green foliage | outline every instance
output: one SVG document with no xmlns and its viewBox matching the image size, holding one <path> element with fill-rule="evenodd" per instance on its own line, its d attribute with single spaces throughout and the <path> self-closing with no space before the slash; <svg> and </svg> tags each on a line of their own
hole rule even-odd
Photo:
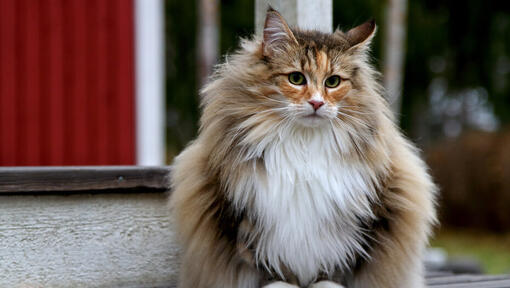
<svg viewBox="0 0 510 288">
<path fill-rule="evenodd" d="M 238 47 L 239 38 L 248 37 L 253 34 L 255 17 L 255 11 L 254 9 L 255 5 L 254 0 L 223 0 L 221 3 L 221 15 L 220 48 L 222 56 Z"/>
<path fill-rule="evenodd" d="M 167 137 L 168 157 L 173 158 L 195 134 L 197 129 L 197 121 L 199 117 L 196 74 L 196 51 L 195 46 L 196 32 L 196 22 L 197 10 L 195 1 L 166 0 L 165 4 L 166 22 L 166 77 Z"/>
<path fill-rule="evenodd" d="M 196 63 L 197 55 L 196 51 L 197 11 L 197 1 L 165 0 L 166 24 L 166 69 L 167 133 L 168 160 L 170 161 L 196 134 L 199 116 L 198 99 L 198 91 L 196 73 L 197 67 Z M 222 55 L 237 48 L 239 37 L 247 37 L 253 33 L 254 13 L 254 0 L 225 0 L 221 2 L 220 23 L 220 50 Z"/>
<path fill-rule="evenodd" d="M 486 232 L 473 231 L 451 230 L 446 229 L 439 232 L 431 242 L 431 246 L 440 247 L 446 250 L 449 256 L 453 258 L 462 257 L 468 257 L 476 259 L 481 263 L 486 273 L 493 274 L 505 274 L 510 273 L 510 234 L 490 234 Z"/>
<path fill-rule="evenodd" d="M 510 84 L 508 80 L 510 67 L 508 60 L 510 56 L 510 4 L 506 1 L 481 1 L 477 0 L 457 1 L 453 0 L 445 1 L 433 0 L 431 1 L 409 1 L 407 45 L 402 114 L 402 126 L 407 130 L 413 130 L 419 117 L 423 116 L 422 110 L 427 109 L 429 85 L 434 78 L 440 78 L 445 79 L 450 92 L 460 91 L 467 88 L 483 87 L 487 91 L 490 101 L 494 105 L 496 115 L 504 124 L 510 120 Z M 416 138 L 420 136 L 418 131 L 410 131 Z M 506 68 L 501 67 L 506 57 Z"/>
</svg>

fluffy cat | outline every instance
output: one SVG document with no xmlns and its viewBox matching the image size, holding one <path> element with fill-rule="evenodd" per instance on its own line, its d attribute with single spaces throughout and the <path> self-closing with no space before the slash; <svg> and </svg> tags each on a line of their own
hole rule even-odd
<svg viewBox="0 0 510 288">
<path fill-rule="evenodd" d="M 377 79 L 379 74 L 369 64 L 369 45 L 375 31 L 375 23 L 371 21 L 354 28 L 345 33 L 338 30 L 331 34 L 290 28 L 278 12 L 268 9 L 263 36 L 242 41 L 241 48 L 219 65 L 211 81 L 202 91 L 202 113 L 199 135 L 176 159 L 173 165 L 171 207 L 183 249 L 179 288 L 282 287 L 360 287 L 415 288 L 424 287 L 421 257 L 435 219 L 435 188 L 415 148 L 402 135 L 394 124 Z"/>
</svg>

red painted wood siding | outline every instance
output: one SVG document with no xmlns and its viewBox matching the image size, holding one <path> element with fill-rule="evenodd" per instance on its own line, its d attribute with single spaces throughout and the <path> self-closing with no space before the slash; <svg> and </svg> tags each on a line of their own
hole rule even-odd
<svg viewBox="0 0 510 288">
<path fill-rule="evenodd" d="M 132 0 L 0 0 L 0 166 L 49 165 L 100 165 L 135 164 L 134 82 L 134 14 Z"/>
</svg>

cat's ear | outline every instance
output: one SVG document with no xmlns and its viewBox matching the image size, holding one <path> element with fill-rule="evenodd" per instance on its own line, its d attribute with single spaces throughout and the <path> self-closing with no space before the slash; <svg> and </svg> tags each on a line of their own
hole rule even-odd
<svg viewBox="0 0 510 288">
<path fill-rule="evenodd" d="M 351 47 L 350 49 L 359 48 L 368 49 L 369 46 L 374 36 L 375 36 L 376 26 L 375 20 L 372 19 L 358 26 L 351 29 L 345 34 L 349 43 Z"/>
<path fill-rule="evenodd" d="M 262 41 L 263 55 L 266 56 L 272 56 L 278 51 L 284 51 L 286 46 L 290 44 L 297 44 L 297 41 L 288 25 L 281 15 L 275 10 L 270 6 L 267 11 L 265 23 L 263 33 L 263 43 Z"/>
</svg>

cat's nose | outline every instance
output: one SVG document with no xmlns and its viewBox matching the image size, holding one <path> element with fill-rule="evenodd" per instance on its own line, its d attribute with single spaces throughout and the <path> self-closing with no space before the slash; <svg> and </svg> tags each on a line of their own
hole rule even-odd
<svg viewBox="0 0 510 288">
<path fill-rule="evenodd" d="M 322 101 L 313 100 L 309 100 L 308 102 L 314 109 L 316 111 L 322 106 L 324 105 L 324 102 Z"/>
</svg>

